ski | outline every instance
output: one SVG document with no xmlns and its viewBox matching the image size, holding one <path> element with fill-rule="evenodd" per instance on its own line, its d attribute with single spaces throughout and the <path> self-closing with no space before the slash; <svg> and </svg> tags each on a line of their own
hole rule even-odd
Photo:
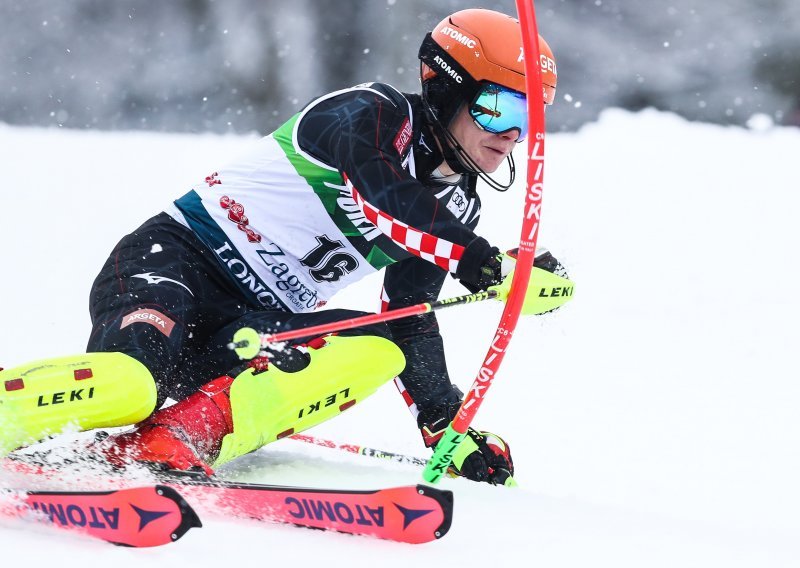
<svg viewBox="0 0 800 568">
<path fill-rule="evenodd" d="M 175 489 L 166 486 L 156 485 L 99 492 L 93 491 L 43 491 L 5 490 L 0 493 L 0 516 L 44 522 L 57 527 L 89 535 L 117 545 L 136 547 L 154 547 L 177 541 L 191 528 L 203 526 L 196 513 Z"/>
<path fill-rule="evenodd" d="M 291 524 L 306 527 L 374 537 L 412 544 L 426 543 L 442 537 L 448 532 L 452 521 L 453 493 L 422 485 L 393 487 L 373 490 L 340 490 L 242 483 L 213 478 L 169 474 L 158 477 L 165 483 L 178 488 L 205 515 L 227 518 L 231 517 Z"/>
<path fill-rule="evenodd" d="M 175 488 L 204 517 L 231 518 L 289 524 L 298 526 L 373 537 L 406 543 L 417 544 L 434 541 L 445 535 L 451 526 L 453 510 L 453 492 L 422 485 L 413 485 L 370 490 L 309 488 L 236 482 L 194 472 L 158 471 L 153 473 L 158 484 Z M 17 474 L 30 475 L 46 480 L 58 474 L 58 467 L 52 464 L 37 463 L 15 456 L 0 459 L 0 467 Z M 129 482 L 125 477 L 124 471 L 105 474 L 95 471 L 78 473 L 96 478 L 100 476 L 109 481 L 123 485 Z"/>
</svg>

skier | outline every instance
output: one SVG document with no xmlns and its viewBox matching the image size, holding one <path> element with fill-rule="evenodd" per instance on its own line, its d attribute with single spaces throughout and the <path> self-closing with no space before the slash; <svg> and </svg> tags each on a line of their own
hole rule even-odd
<svg viewBox="0 0 800 568">
<path fill-rule="evenodd" d="M 94 444 L 113 464 L 132 459 L 180 469 L 211 468 L 331 418 L 394 378 L 415 416 L 426 447 L 434 447 L 464 396 L 449 380 L 441 337 L 434 313 L 317 337 L 308 337 L 270 349 L 268 355 L 244 364 L 227 346 L 235 332 L 245 326 L 269 334 L 359 315 L 348 310 L 319 310 L 333 294 L 372 272 L 385 268 L 382 308 L 393 309 L 435 300 L 449 272 L 472 292 L 498 286 L 507 292 L 515 260 L 474 233 L 481 210 L 477 179 L 500 191 L 510 188 L 515 172 L 511 150 L 528 135 L 521 34 L 518 20 L 491 10 L 472 9 L 451 14 L 427 34 L 420 48 L 422 94 L 404 94 L 386 84 L 368 83 L 331 93 L 314 100 L 234 163 L 212 172 L 171 206 L 122 239 L 107 260 L 91 289 L 90 310 L 93 327 L 85 354 L 40 362 L 0 373 L 0 408 L 9 419 L 0 436 L 0 452 L 32 442 L 71 423 L 82 430 L 136 424 L 135 428 Z M 515 472 L 508 445 L 500 436 L 472 429 L 453 459 L 454 472 L 473 480 L 505 484 Z M 544 101 L 553 104 L 557 69 L 549 45 L 539 37 Z M 563 268 L 548 251 L 538 251 L 535 266 L 564 277 Z M 526 310 L 539 314 L 556 306 L 527 297 Z M 507 161 L 510 179 L 503 183 L 491 175 Z M 167 397 L 179 402 L 161 409 Z"/>
</svg>

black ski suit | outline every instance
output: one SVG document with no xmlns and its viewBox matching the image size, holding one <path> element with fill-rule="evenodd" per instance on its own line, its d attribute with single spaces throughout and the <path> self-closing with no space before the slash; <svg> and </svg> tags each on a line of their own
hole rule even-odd
<svg viewBox="0 0 800 568">
<path fill-rule="evenodd" d="M 313 254 L 321 248 L 291 252 L 293 240 L 279 242 L 269 234 L 271 226 L 303 223 L 308 216 L 288 209 L 269 223 L 258 219 L 258 200 L 280 192 L 251 191 L 247 201 L 232 199 L 227 180 L 236 179 L 244 186 L 250 172 L 245 167 L 211 174 L 201 184 L 175 202 L 175 207 L 154 217 L 122 239 L 110 255 L 91 289 L 90 306 L 93 329 L 87 351 L 121 351 L 144 363 L 156 377 L 160 400 L 184 398 L 202 385 L 242 364 L 226 346 L 238 328 L 248 326 L 267 333 L 299 328 L 358 314 L 341 310 L 310 310 L 324 304 L 322 286 L 341 283 L 355 269 L 385 267 L 383 309 L 394 309 L 437 299 L 448 270 L 473 291 L 488 285 L 484 268 L 498 251 L 473 232 L 481 215 L 475 176 L 442 179 L 433 173 L 443 160 L 424 117 L 419 96 L 402 94 L 387 85 L 369 84 L 317 99 L 269 138 L 270 147 L 281 145 L 299 174 L 306 175 L 307 162 L 318 164 L 341 180 L 332 193 L 308 177 L 327 213 L 342 233 L 333 238 L 330 229 L 317 239 L 326 256 Z M 418 411 L 457 401 L 460 393 L 450 384 L 437 318 L 433 313 L 349 331 L 390 337 L 403 351 L 407 362 L 400 378 Z M 424 242 L 447 243 L 455 253 L 448 259 L 424 254 L 397 235 L 397 227 L 415 228 Z M 253 176 L 280 189 L 269 168 L 260 164 Z M 364 219 L 377 211 L 393 223 L 391 231 Z M 269 280 L 276 273 L 273 252 L 296 262 L 280 264 L 283 279 Z M 355 214 L 344 188 L 352 186 L 360 208 Z M 245 258 L 254 251 L 261 255 L 265 266 Z M 307 272 L 296 278 L 284 274 L 299 267 Z M 211 218 L 216 206 L 225 217 Z M 275 209 L 272 201 L 263 210 Z"/>
</svg>

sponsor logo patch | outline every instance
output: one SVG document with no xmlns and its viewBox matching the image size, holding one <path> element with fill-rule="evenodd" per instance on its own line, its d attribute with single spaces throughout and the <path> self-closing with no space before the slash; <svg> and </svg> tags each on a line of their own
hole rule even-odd
<svg viewBox="0 0 800 568">
<path fill-rule="evenodd" d="M 146 308 L 141 308 L 124 316 L 120 328 L 123 329 L 135 323 L 146 323 L 153 326 L 166 336 L 169 337 L 175 325 L 175 322 L 157 310 Z"/>
<path fill-rule="evenodd" d="M 33 510 L 45 514 L 53 524 L 68 527 L 86 527 L 115 530 L 119 530 L 120 508 L 109 509 L 100 507 L 83 507 L 75 503 L 59 504 L 36 501 L 31 501 L 30 506 Z"/>
<path fill-rule="evenodd" d="M 439 65 L 441 69 L 455 80 L 459 84 L 463 84 L 463 77 L 445 61 L 437 54 L 434 58 L 434 62 Z"/>
<path fill-rule="evenodd" d="M 471 49 L 475 48 L 477 44 L 476 40 L 468 36 L 463 34 L 457 30 L 453 29 L 448 26 L 444 26 L 440 31 L 440 33 L 449 37 Z"/>
<path fill-rule="evenodd" d="M 393 143 L 396 150 L 397 150 L 398 154 L 402 156 L 410 143 L 413 134 L 411 125 L 409 119 L 406 117 L 400 130 L 395 137 Z"/>
<path fill-rule="evenodd" d="M 264 306 L 273 309 L 282 309 L 281 305 L 270 290 L 267 287 L 250 269 L 248 265 L 239 257 L 230 243 L 226 241 L 223 246 L 214 250 L 219 258 L 228 268 L 231 274 L 245 286 L 247 286 L 251 293 L 255 295 L 258 301 Z"/>
<path fill-rule="evenodd" d="M 553 75 L 557 76 L 557 69 L 555 61 L 543 54 L 540 57 L 540 63 L 542 71 L 552 71 Z"/>
<path fill-rule="evenodd" d="M 242 204 L 237 202 L 226 195 L 220 198 L 219 202 L 221 207 L 228 211 L 228 219 L 236 224 L 240 230 L 246 234 L 249 242 L 254 243 L 258 243 L 262 241 L 262 236 L 254 231 L 249 225 L 249 220 L 245 214 L 244 207 Z"/>
<path fill-rule="evenodd" d="M 165 282 L 173 283 L 184 288 L 193 296 L 192 291 L 184 284 L 176 280 L 161 276 L 155 275 L 151 272 L 146 273 L 138 274 L 130 276 L 133 278 L 139 278 L 147 281 L 148 284 L 155 285 Z"/>
<path fill-rule="evenodd" d="M 452 194 L 447 206 L 447 207 L 456 217 L 460 217 L 467 209 L 468 201 L 464 192 L 460 187 L 456 187 Z"/>
</svg>

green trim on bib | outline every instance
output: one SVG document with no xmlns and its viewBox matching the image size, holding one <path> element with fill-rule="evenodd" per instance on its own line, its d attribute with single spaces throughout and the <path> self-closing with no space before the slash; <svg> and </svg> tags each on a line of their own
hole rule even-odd
<svg viewBox="0 0 800 568">
<path fill-rule="evenodd" d="M 329 170 L 314 164 L 303 156 L 293 144 L 293 134 L 296 123 L 300 116 L 299 112 L 270 135 L 278 144 L 295 170 L 308 184 L 320 200 L 326 211 L 339 230 L 361 253 L 372 267 L 378 270 L 397 261 L 374 243 L 369 250 L 361 241 L 364 237 L 363 231 L 380 232 L 370 224 L 366 230 L 363 225 L 361 231 L 347 215 L 357 213 L 359 217 L 363 217 L 345 185 L 341 175 L 336 171 Z M 376 238 L 387 240 L 382 234 Z"/>
<path fill-rule="evenodd" d="M 297 121 L 300 115 L 296 114 L 275 131 L 271 135 L 278 144 L 295 170 L 309 185 L 320 200 L 339 230 L 346 236 L 361 236 L 361 234 L 342 208 L 337 205 L 337 199 L 341 198 L 340 189 L 345 187 L 343 179 L 337 171 L 328 170 L 312 163 L 301 155 L 293 144 L 293 132 Z"/>
</svg>

